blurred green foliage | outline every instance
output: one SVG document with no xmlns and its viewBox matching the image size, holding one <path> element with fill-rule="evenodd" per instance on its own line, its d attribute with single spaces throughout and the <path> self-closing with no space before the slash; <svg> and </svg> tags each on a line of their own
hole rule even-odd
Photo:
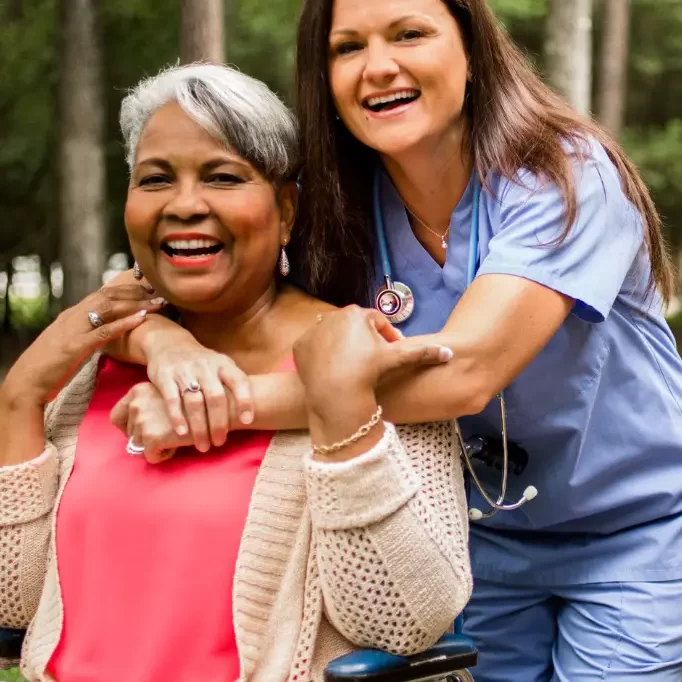
<svg viewBox="0 0 682 682">
<path fill-rule="evenodd" d="M 25 682 L 25 680 L 20 674 L 18 668 L 13 668 L 6 670 L 0 670 L 0 682 Z"/>
<path fill-rule="evenodd" d="M 56 154 L 57 114 L 54 97 L 58 86 L 56 18 L 57 0 L 4 0 L 0 5 L 0 52 L 3 56 L 3 77 L 0 81 L 0 266 L 11 256 L 33 251 L 52 261 L 58 248 L 56 196 L 57 181 Z M 642 170 L 665 217 L 672 242 L 682 247 L 682 0 L 631 0 L 633 16 L 629 57 L 627 123 L 624 144 Z M 121 222 L 127 178 L 117 126 L 118 108 L 125 90 L 144 76 L 178 60 L 179 26 L 179 0 L 100 0 L 100 25 L 107 104 L 108 215 L 110 252 L 128 248 Z M 296 24 L 301 0 L 226 0 L 227 61 L 263 80 L 290 103 Z M 546 0 L 489 0 L 509 32 L 543 71 L 542 54 Z M 595 27 L 595 72 L 599 59 L 601 0 L 596 0 Z"/>
</svg>

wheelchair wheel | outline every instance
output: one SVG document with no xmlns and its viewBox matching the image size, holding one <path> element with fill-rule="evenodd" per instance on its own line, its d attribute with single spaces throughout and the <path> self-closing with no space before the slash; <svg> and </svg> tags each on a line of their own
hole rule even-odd
<svg viewBox="0 0 682 682">
<path fill-rule="evenodd" d="M 473 676 L 467 670 L 461 670 L 463 671 L 458 671 L 455 675 L 448 678 L 448 682 L 474 682 Z"/>
</svg>

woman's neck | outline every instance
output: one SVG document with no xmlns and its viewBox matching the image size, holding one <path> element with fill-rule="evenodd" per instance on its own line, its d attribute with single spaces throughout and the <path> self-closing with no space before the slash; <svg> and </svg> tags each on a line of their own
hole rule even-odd
<svg viewBox="0 0 682 682">
<path fill-rule="evenodd" d="M 279 290 L 274 283 L 253 300 L 246 302 L 237 309 L 206 313 L 182 312 L 183 324 L 202 345 L 229 356 L 241 368 L 248 373 L 270 372 L 290 356 L 293 343 L 309 325 L 312 313 L 306 310 L 310 306 L 302 305 L 308 298 L 296 289 L 288 287 Z"/>
<path fill-rule="evenodd" d="M 463 195 L 469 182 L 472 170 L 472 161 L 461 136 L 457 135 L 454 139 L 448 139 L 435 146 L 409 152 L 399 157 L 382 157 L 384 166 L 398 192 L 409 210 L 432 229 L 442 235 L 448 228 L 452 213 Z"/>
</svg>

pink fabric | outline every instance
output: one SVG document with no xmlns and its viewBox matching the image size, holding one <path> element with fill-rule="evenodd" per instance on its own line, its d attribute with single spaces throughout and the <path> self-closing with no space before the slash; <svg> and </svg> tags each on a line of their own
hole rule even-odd
<svg viewBox="0 0 682 682">
<path fill-rule="evenodd" d="M 64 626 L 60 641 L 47 669 L 60 682 L 189 682 L 231 682 L 239 677 L 239 664 L 233 627 L 232 590 L 237 555 L 255 479 L 273 433 L 234 432 L 225 447 L 203 455 L 192 449 L 183 450 L 168 462 L 155 466 L 125 453 L 126 438 L 108 421 L 111 408 L 135 384 L 146 379 L 143 369 L 104 360 L 100 370 L 94 395 L 79 431 L 74 468 L 58 510 L 56 542 L 64 607 Z"/>
</svg>

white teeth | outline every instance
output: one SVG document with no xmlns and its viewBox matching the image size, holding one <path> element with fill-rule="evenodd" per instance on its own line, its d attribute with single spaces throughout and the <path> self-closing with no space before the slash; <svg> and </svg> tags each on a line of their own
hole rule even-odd
<svg viewBox="0 0 682 682">
<path fill-rule="evenodd" d="M 209 248 L 219 244 L 219 240 L 207 239 L 195 239 L 191 240 L 174 240 L 166 242 L 169 248 L 176 250 L 185 250 Z"/>
<path fill-rule="evenodd" d="M 419 95 L 419 90 L 407 90 L 384 96 L 373 97 L 366 100 L 368 105 L 371 107 L 396 101 L 402 99 L 409 99 Z"/>
</svg>

